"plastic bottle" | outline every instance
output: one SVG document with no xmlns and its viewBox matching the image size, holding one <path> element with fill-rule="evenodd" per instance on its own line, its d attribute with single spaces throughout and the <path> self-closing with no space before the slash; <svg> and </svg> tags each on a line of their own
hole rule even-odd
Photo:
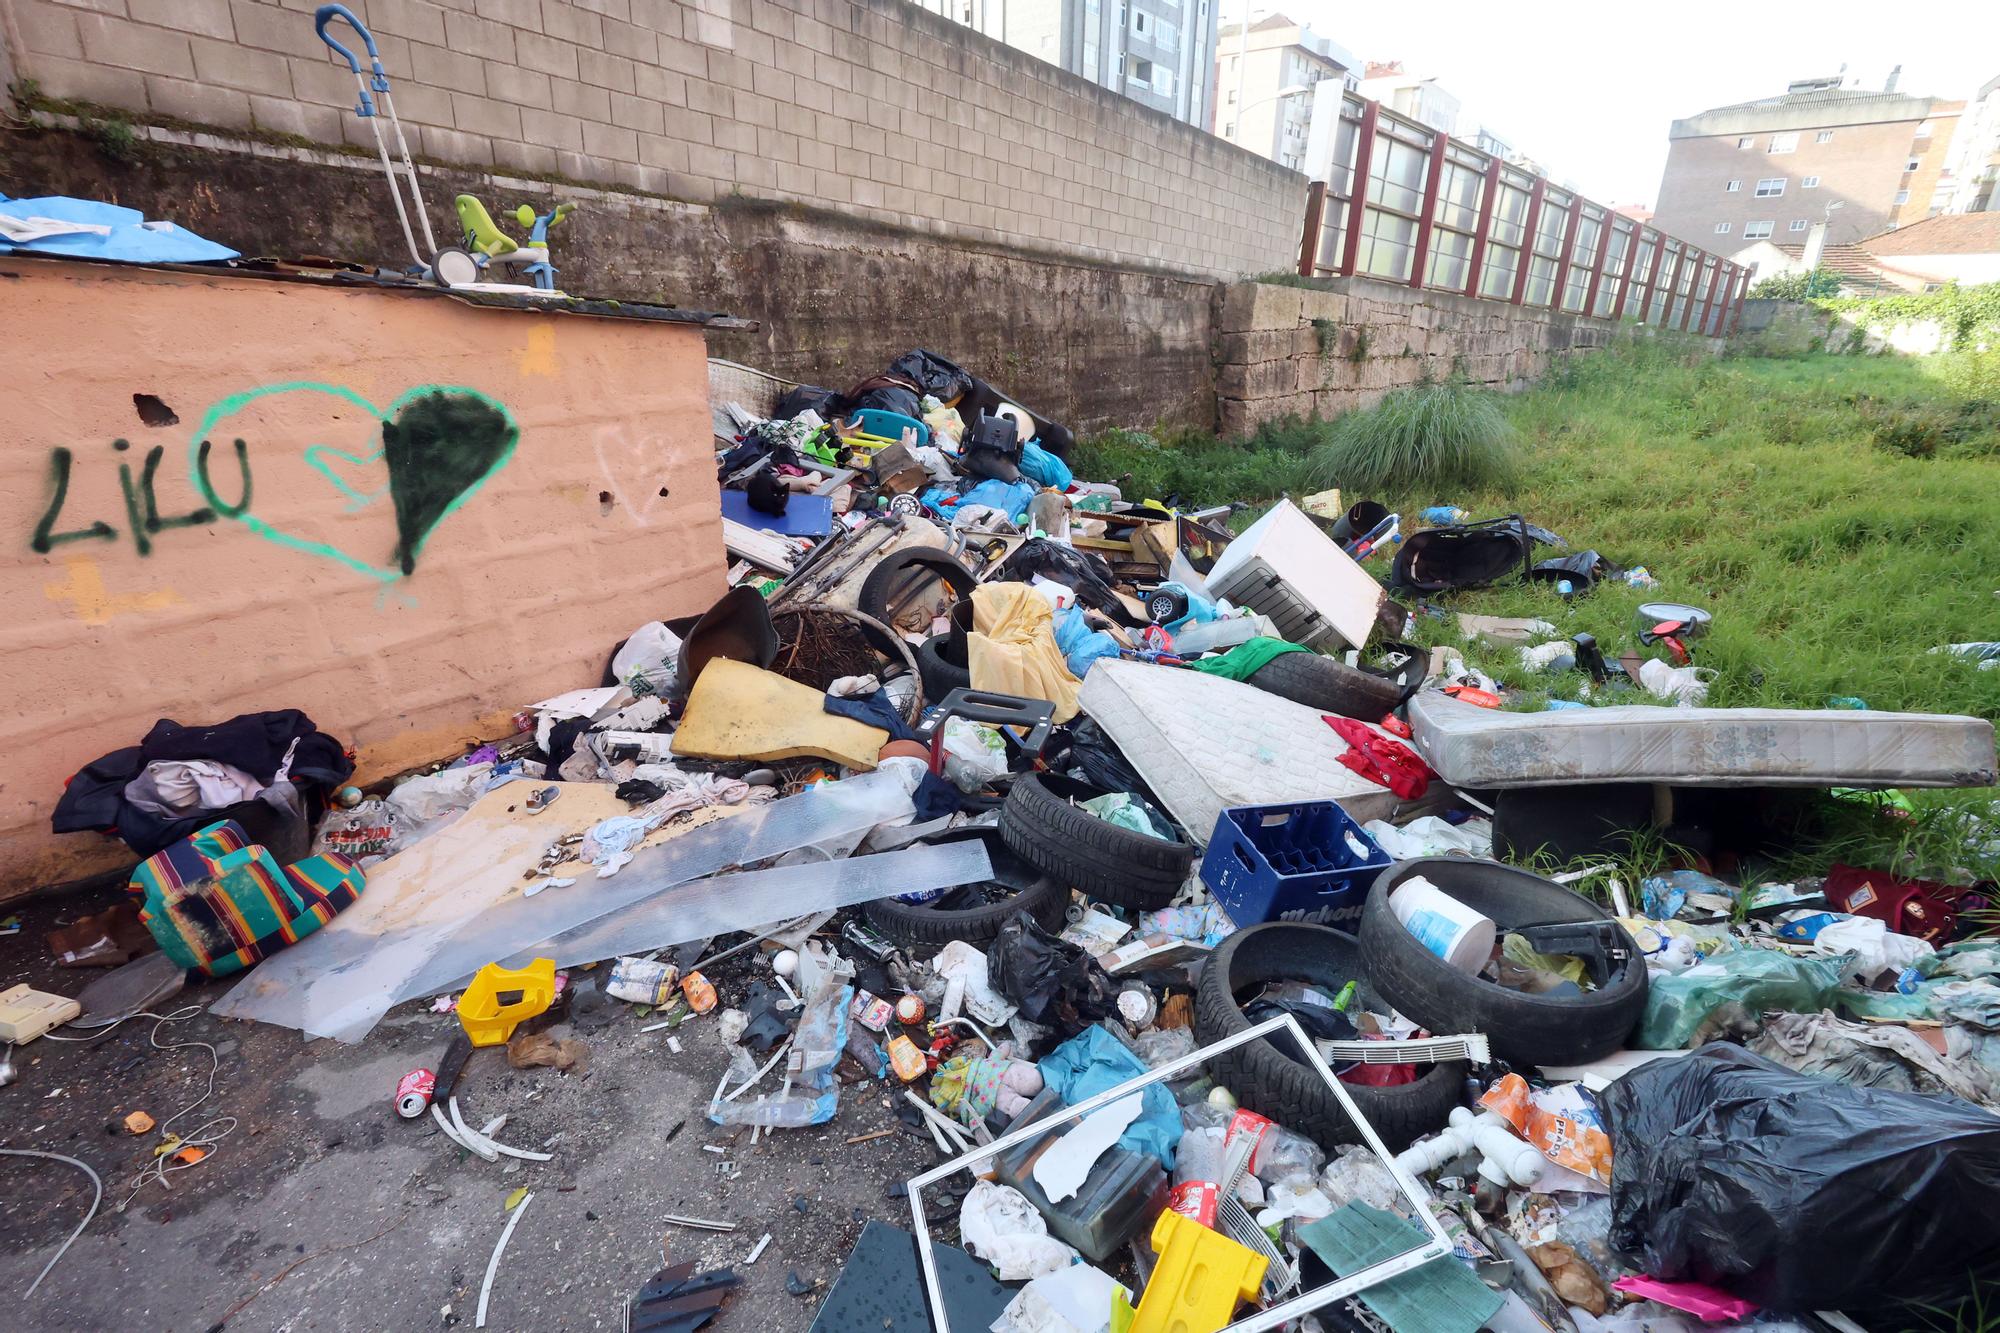
<svg viewBox="0 0 2000 1333">
<path fill-rule="evenodd" d="M 1435 505 L 1422 510 L 1421 516 L 1425 523 L 1434 526 L 1450 526 L 1465 523 L 1471 516 L 1468 510 L 1455 506 L 1447 505 Z"/>
</svg>

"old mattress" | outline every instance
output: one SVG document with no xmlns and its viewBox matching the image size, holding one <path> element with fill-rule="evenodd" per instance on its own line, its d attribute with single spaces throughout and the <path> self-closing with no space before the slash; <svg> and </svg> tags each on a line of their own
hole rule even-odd
<svg viewBox="0 0 2000 1333">
<path fill-rule="evenodd" d="M 1413 697 L 1407 710 L 1416 749 L 1446 781 L 1465 788 L 1507 788 L 1602 782 L 1646 782 L 1703 786 L 1986 786 L 1995 783 L 1994 727 L 1982 719 L 1961 716 L 1834 710 L 1729 709 L 1621 706 L 1536 713 L 1498 713 L 1428 691 Z"/>
<path fill-rule="evenodd" d="M 1221 811 L 1226 807 L 1332 799 L 1358 822 L 1389 817 L 1399 804 L 1394 794 L 1341 765 L 1338 758 L 1349 748 L 1315 710 L 1249 685 L 1180 668 L 1106 659 L 1091 666 L 1078 699 L 1083 710 L 1094 719 L 1197 843 L 1205 846 Z"/>
</svg>

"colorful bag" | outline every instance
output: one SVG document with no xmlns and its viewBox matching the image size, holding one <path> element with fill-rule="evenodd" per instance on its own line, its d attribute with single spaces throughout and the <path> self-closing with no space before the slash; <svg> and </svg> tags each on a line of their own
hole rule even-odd
<svg viewBox="0 0 2000 1333">
<path fill-rule="evenodd" d="M 354 901 L 365 885 L 365 874 L 350 858 L 329 852 L 282 867 L 266 848 L 250 843 L 240 824 L 222 820 L 148 858 L 135 869 L 127 889 L 141 899 L 141 918 L 165 954 L 179 965 L 216 978 L 235 973 L 316 931 Z"/>
</svg>

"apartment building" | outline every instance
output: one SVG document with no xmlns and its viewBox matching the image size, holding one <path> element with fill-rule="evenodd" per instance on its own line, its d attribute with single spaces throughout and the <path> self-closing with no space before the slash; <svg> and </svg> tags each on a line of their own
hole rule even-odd
<svg viewBox="0 0 2000 1333">
<path fill-rule="evenodd" d="M 1448 134 L 1456 134 L 1463 107 L 1461 100 L 1446 89 L 1433 77 L 1421 77 L 1407 73 L 1400 61 L 1384 62 L 1370 61 L 1359 86 L 1362 96 L 1380 102 L 1383 106 Z"/>
<path fill-rule="evenodd" d="M 1296 170 L 1306 170 L 1307 142 L 1315 93 L 1322 84 L 1333 92 L 1358 85 L 1360 61 L 1344 48 L 1280 13 L 1221 29 L 1217 37 L 1214 110 L 1211 128 L 1216 135 Z"/>
<path fill-rule="evenodd" d="M 2000 211 L 2000 77 L 1993 78 L 1977 91 L 1961 114 L 1953 139 L 1952 162 L 1940 187 L 1945 213 Z"/>
<path fill-rule="evenodd" d="M 1783 95 L 1709 110 L 1672 123 L 1668 158 L 1656 203 L 1654 225 L 1685 240 L 1725 252 L 1739 244 L 1761 240 L 1802 243 L 1814 223 L 1827 224 L 1827 244 L 1846 244 L 1936 212 L 1954 129 L 1964 104 L 1898 92 L 1893 73 L 1884 90 L 1848 88 L 1839 77 L 1794 81 Z"/>
<path fill-rule="evenodd" d="M 1212 122 L 1217 13 L 1214 0 L 915 0 L 921 7 L 965 25 L 1180 120 L 1206 128 Z"/>
</svg>

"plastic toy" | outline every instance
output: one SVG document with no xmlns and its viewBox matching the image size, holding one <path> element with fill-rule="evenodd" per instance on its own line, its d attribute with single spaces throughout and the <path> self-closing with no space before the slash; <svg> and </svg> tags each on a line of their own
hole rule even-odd
<svg viewBox="0 0 2000 1333">
<path fill-rule="evenodd" d="M 539 957 L 522 969 L 506 969 L 495 963 L 481 967 L 460 997 L 456 1013 L 472 1046 L 481 1048 L 505 1044 L 521 1022 L 547 1011 L 556 997 L 554 960 Z"/>
<path fill-rule="evenodd" d="M 439 253 L 441 279 L 454 286 L 480 281 L 494 264 L 516 270 L 529 279 L 536 290 L 554 292 L 557 270 L 549 260 L 548 229 L 568 216 L 577 208 L 573 202 L 558 203 L 548 213 L 538 214 L 528 204 L 522 204 L 511 214 L 519 226 L 529 230 L 529 241 L 524 245 L 501 231 L 479 199 L 463 194 L 455 197 L 454 206 L 465 234 L 464 250 Z M 474 267 L 468 272 L 462 266 L 468 263 Z M 456 257 L 447 262 L 446 253 Z"/>
</svg>

